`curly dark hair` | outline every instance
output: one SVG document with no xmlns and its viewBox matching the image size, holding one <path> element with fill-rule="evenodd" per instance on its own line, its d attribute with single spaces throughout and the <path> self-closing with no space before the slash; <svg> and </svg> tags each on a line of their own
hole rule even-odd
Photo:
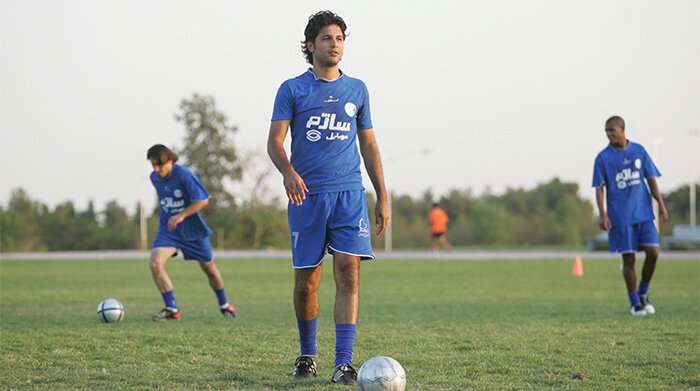
<svg viewBox="0 0 700 391">
<path fill-rule="evenodd" d="M 313 59 L 312 54 L 307 47 L 308 41 L 313 43 L 318 36 L 321 29 L 329 25 L 338 25 L 343 32 L 343 38 L 347 37 L 346 31 L 347 27 L 343 19 L 339 15 L 327 10 L 318 12 L 310 16 L 309 20 L 304 32 L 305 40 L 301 42 L 302 51 L 308 63 L 313 65 Z"/>
</svg>

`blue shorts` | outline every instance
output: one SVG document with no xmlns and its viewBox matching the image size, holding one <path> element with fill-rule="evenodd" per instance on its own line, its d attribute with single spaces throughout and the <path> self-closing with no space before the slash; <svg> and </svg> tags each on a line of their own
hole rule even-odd
<svg viewBox="0 0 700 391">
<path fill-rule="evenodd" d="M 614 253 L 632 253 L 644 250 L 644 247 L 653 246 L 659 247 L 659 237 L 653 220 L 644 222 L 616 227 L 614 225 L 608 234 L 610 246 L 610 251 Z"/>
<path fill-rule="evenodd" d="M 213 254 L 209 238 L 195 239 L 188 240 L 176 239 L 164 234 L 158 232 L 152 245 L 152 249 L 163 247 L 173 247 L 181 251 L 185 260 L 195 260 L 201 263 L 211 262 L 213 259 Z"/>
<path fill-rule="evenodd" d="M 307 196 L 302 205 L 288 204 L 288 221 L 291 235 L 293 267 L 298 269 L 315 267 L 321 264 L 327 251 L 331 253 L 336 252 L 359 256 L 363 259 L 374 259 L 370 235 L 370 221 L 368 216 L 366 198 L 363 190 L 348 191 L 313 194 Z"/>
</svg>

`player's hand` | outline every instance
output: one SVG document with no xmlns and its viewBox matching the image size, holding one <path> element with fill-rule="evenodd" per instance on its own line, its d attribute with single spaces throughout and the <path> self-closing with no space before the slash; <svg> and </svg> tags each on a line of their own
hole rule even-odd
<svg viewBox="0 0 700 391">
<path fill-rule="evenodd" d="M 664 203 L 659 203 L 659 210 L 661 222 L 666 222 L 669 218 L 669 216 L 666 208 Z"/>
<path fill-rule="evenodd" d="M 383 199 L 384 200 L 378 200 L 375 207 L 375 212 L 376 228 L 377 232 L 376 235 L 379 236 L 383 234 L 387 227 L 390 219 L 391 218 L 387 200 Z"/>
<path fill-rule="evenodd" d="M 298 205 L 302 205 L 304 199 L 306 199 L 306 195 L 309 191 L 305 184 L 304 180 L 300 177 L 298 173 L 290 166 L 288 170 L 283 173 L 283 181 L 287 196 L 289 200 L 292 204 Z"/>
<path fill-rule="evenodd" d="M 182 214 L 179 213 L 171 217 L 168 221 L 168 229 L 169 231 L 173 231 L 185 218 Z"/>
<path fill-rule="evenodd" d="M 607 214 L 601 216 L 599 225 L 602 230 L 606 231 L 610 231 L 612 226 Z"/>
</svg>

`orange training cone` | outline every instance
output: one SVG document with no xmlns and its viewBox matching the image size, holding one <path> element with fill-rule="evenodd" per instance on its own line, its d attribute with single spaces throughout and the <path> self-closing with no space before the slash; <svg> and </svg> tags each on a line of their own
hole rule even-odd
<svg viewBox="0 0 700 391">
<path fill-rule="evenodd" d="M 583 276 L 583 271 L 582 260 L 580 256 L 577 256 L 575 259 L 572 275 L 576 277 L 580 277 Z"/>
</svg>

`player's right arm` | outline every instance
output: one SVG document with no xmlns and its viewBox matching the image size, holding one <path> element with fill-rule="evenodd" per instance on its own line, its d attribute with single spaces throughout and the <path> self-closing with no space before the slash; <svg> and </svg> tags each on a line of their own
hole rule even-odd
<svg viewBox="0 0 700 391">
<path fill-rule="evenodd" d="M 272 120 L 268 138 L 267 149 L 269 156 L 276 167 L 283 176 L 283 182 L 287 196 L 290 202 L 297 205 L 301 205 L 306 197 L 306 193 L 309 191 L 300 175 L 296 171 L 290 162 L 284 147 L 284 140 L 290 125 L 290 120 Z"/>
<path fill-rule="evenodd" d="M 600 223 L 599 222 L 600 228 L 606 231 L 610 231 L 611 227 L 611 223 L 606 212 L 605 207 L 605 185 L 600 186 L 596 187 L 596 201 L 599 213 Z"/>
</svg>

